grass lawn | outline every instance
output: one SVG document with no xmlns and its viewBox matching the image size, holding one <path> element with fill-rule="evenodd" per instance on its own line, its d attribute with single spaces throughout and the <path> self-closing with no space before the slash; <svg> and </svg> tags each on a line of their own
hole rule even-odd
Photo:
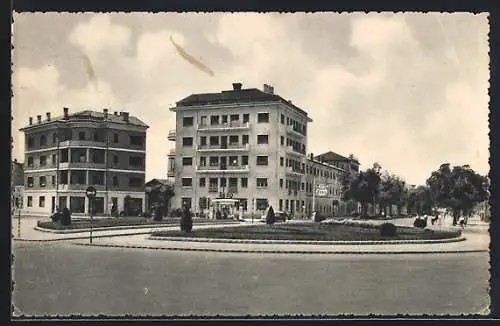
<svg viewBox="0 0 500 326">
<path fill-rule="evenodd" d="M 453 238 L 460 235 L 460 231 L 444 231 L 424 230 L 411 227 L 397 227 L 397 233 L 396 237 L 382 237 L 378 227 L 367 227 L 340 225 L 330 225 L 315 223 L 305 223 L 303 224 L 276 224 L 271 226 L 264 224 L 246 226 L 204 229 L 195 229 L 190 233 L 186 233 L 179 231 L 156 231 L 152 233 L 152 236 L 205 238 L 234 239 L 282 240 L 301 240 L 334 241 L 369 241 L 392 240 L 418 240 L 441 239 Z"/>
<path fill-rule="evenodd" d="M 59 230 L 80 229 L 84 229 L 92 227 L 95 228 L 102 228 L 120 226 L 142 226 L 162 224 L 167 225 L 178 225 L 181 218 L 165 218 L 161 221 L 156 221 L 152 218 L 136 217 L 121 217 L 117 218 L 105 218 L 95 219 L 91 222 L 88 220 L 73 220 L 71 225 L 62 225 L 58 222 L 46 221 L 37 221 L 37 226 L 48 229 Z M 198 224 L 237 223 L 232 220 L 220 220 L 194 219 L 194 225 Z"/>
</svg>

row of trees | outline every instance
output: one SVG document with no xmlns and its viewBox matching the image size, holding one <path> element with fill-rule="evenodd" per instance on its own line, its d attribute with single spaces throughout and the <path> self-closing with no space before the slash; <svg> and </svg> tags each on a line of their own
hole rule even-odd
<svg viewBox="0 0 500 326">
<path fill-rule="evenodd" d="M 360 203 L 362 209 L 361 216 L 367 216 L 369 206 L 380 208 L 378 215 L 393 215 L 393 207 L 397 207 L 397 214 L 401 215 L 403 207 L 407 207 L 407 212 L 421 214 L 433 214 L 437 208 L 444 208 L 452 212 L 455 222 L 461 214 L 469 216 L 476 205 L 487 200 L 489 184 L 487 177 L 476 173 L 468 165 L 451 167 L 448 163 L 442 164 L 437 171 L 432 172 L 425 185 L 414 187 L 408 187 L 403 178 L 383 170 L 379 163 L 375 163 L 372 167 L 358 173 L 345 175 L 342 181 L 344 200 L 354 200 Z"/>
</svg>

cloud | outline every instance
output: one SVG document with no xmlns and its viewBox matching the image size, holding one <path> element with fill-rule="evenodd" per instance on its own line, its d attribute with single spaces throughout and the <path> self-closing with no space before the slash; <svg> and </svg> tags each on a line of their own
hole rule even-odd
<svg viewBox="0 0 500 326">
<path fill-rule="evenodd" d="M 331 150 L 344 154 L 355 153 L 366 167 L 377 161 L 385 168 L 404 177 L 411 183 L 423 183 L 431 171 L 447 160 L 468 163 L 482 173 L 487 173 L 487 102 L 488 73 L 487 24 L 485 16 L 439 15 L 440 26 L 435 15 L 413 14 L 274 14 L 240 13 L 203 16 L 196 20 L 194 14 L 135 15 L 95 14 L 67 31 L 67 38 L 75 53 L 85 53 L 98 85 L 96 93 L 83 59 L 76 54 L 72 64 L 63 67 L 47 58 L 46 65 L 34 69 L 16 61 L 14 119 L 19 128 L 29 115 L 35 115 L 49 107 L 59 111 L 64 106 L 126 109 L 152 126 L 148 132 L 147 178 L 165 177 L 167 164 L 166 155 L 174 143 L 167 141 L 167 130 L 175 128 L 175 115 L 168 110 L 177 101 L 193 93 L 216 92 L 230 88 L 232 82 L 241 81 L 245 87 L 261 87 L 265 82 L 274 85 L 276 93 L 308 111 L 314 121 L 309 128 L 309 151 L 316 153 Z M 217 72 L 215 77 L 202 73 L 181 57 L 170 40 L 170 36 L 191 56 Z M 68 86 L 64 81 L 70 77 L 83 80 L 81 87 Z M 22 158 L 22 149 L 16 149 L 15 154 Z M 56 24 L 58 15 L 46 24 Z M 52 52 L 61 55 L 56 46 Z M 38 38 L 50 37 L 44 34 Z"/>
</svg>

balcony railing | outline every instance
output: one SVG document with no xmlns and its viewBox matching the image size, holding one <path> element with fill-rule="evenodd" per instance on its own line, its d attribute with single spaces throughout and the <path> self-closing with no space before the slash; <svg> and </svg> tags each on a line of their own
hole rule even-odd
<svg viewBox="0 0 500 326">
<path fill-rule="evenodd" d="M 291 146 L 287 146 L 286 149 L 286 153 L 300 157 L 302 157 L 306 155 L 305 151 L 297 150 L 296 150 Z"/>
<path fill-rule="evenodd" d="M 91 168 L 98 169 L 105 169 L 106 167 L 107 166 L 103 163 L 85 162 L 61 162 L 59 165 L 59 169 L 87 169 Z"/>
<path fill-rule="evenodd" d="M 74 190 L 79 190 L 84 191 L 87 189 L 88 185 L 86 184 L 60 184 L 58 185 L 58 189 L 59 191 Z M 97 185 L 93 184 L 94 188 L 98 191 L 105 191 L 105 186 L 103 185 Z"/>
<path fill-rule="evenodd" d="M 198 130 L 201 131 L 209 131 L 220 130 L 239 129 L 243 130 L 251 128 L 250 127 L 250 123 L 248 122 L 243 123 L 239 121 L 232 121 L 227 123 L 211 124 L 198 124 Z"/>
<path fill-rule="evenodd" d="M 68 141 L 64 141 L 60 142 L 59 146 L 60 148 L 71 147 L 98 147 L 103 148 L 107 147 L 105 142 L 97 141 L 77 140 L 66 140 Z"/>
<path fill-rule="evenodd" d="M 209 186 L 208 191 L 210 193 L 217 193 L 218 191 L 218 186 Z"/>
<path fill-rule="evenodd" d="M 197 172 L 204 173 L 209 172 L 226 173 L 243 172 L 247 172 L 250 170 L 249 169 L 248 165 L 236 165 L 238 166 L 229 165 L 224 168 L 219 165 L 209 165 L 207 166 L 196 166 L 196 167 Z"/>
<path fill-rule="evenodd" d="M 229 144 L 225 145 L 198 145 L 198 150 L 201 151 L 248 151 L 249 149 L 249 144 L 243 144 L 245 145 L 239 144 Z"/>
<path fill-rule="evenodd" d="M 168 140 L 173 141 L 177 140 L 176 139 L 176 130 L 170 130 L 168 133 Z"/>
<path fill-rule="evenodd" d="M 305 137 L 305 136 L 302 132 L 295 128 L 291 125 L 287 125 L 286 128 L 286 132 L 289 134 L 295 135 L 301 137 Z"/>
<path fill-rule="evenodd" d="M 291 167 L 287 167 L 286 169 L 286 173 L 292 175 L 304 175 L 305 170 L 301 170 L 295 169 L 295 170 Z"/>
<path fill-rule="evenodd" d="M 238 192 L 238 188 L 235 186 L 229 186 L 228 189 L 228 193 L 230 193 L 237 194 Z"/>
<path fill-rule="evenodd" d="M 174 149 L 171 149 L 168 154 L 168 156 L 175 156 L 176 153 Z"/>
</svg>

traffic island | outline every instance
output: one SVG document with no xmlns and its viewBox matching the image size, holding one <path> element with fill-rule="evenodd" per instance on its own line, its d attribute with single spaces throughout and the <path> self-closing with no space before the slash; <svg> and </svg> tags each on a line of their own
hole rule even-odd
<svg viewBox="0 0 500 326">
<path fill-rule="evenodd" d="M 205 229 L 198 229 L 188 233 L 175 230 L 158 230 L 151 233 L 150 239 L 158 240 L 204 242 L 237 243 L 278 243 L 319 244 L 389 244 L 412 243 L 438 243 L 454 241 L 461 241 L 461 231 L 456 229 L 442 230 L 421 229 L 413 227 L 395 226 L 395 234 L 391 236 L 384 235 L 379 226 L 331 224 L 309 223 L 295 224 L 255 225 L 247 225 L 243 226 Z"/>
</svg>

